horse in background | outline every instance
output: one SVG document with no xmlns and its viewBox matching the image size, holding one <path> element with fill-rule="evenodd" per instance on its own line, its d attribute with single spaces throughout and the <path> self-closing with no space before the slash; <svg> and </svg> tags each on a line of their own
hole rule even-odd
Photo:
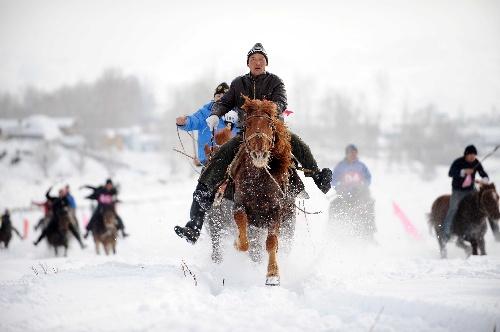
<svg viewBox="0 0 500 332">
<path fill-rule="evenodd" d="M 102 246 L 104 250 L 106 255 L 109 255 L 111 251 L 116 255 L 116 245 L 118 234 L 117 222 L 117 218 L 112 205 L 105 205 L 103 209 L 100 220 L 95 223 L 95 226 L 91 229 L 95 245 L 96 254 L 100 255 L 100 246 Z"/>
<path fill-rule="evenodd" d="M 243 142 L 233 164 L 230 167 L 229 172 L 234 183 L 234 210 L 233 214 L 238 233 L 235 243 L 236 249 L 240 251 L 249 251 L 248 229 L 250 225 L 267 230 L 266 247 L 268 258 L 266 285 L 280 285 L 279 269 L 277 260 L 278 244 L 278 238 L 281 228 L 291 221 L 286 218 L 293 214 L 294 208 L 294 196 L 288 192 L 288 170 L 292 163 L 291 152 L 290 135 L 284 123 L 278 119 L 276 106 L 273 102 L 265 100 L 252 100 L 246 97 L 242 108 L 245 112 Z"/>
<path fill-rule="evenodd" d="M 369 187 L 363 184 L 359 184 L 349 189 L 350 191 L 342 192 L 331 201 L 329 208 L 329 224 L 333 231 L 333 235 L 339 240 L 357 238 L 374 242 L 374 233 L 376 232 L 375 213 L 375 202 L 370 193 Z"/>
<path fill-rule="evenodd" d="M 492 230 L 497 239 L 498 228 L 497 223 L 500 218 L 499 203 L 499 196 L 493 183 L 489 184 L 480 184 L 479 191 L 474 192 L 464 198 L 460 203 L 451 229 L 452 235 L 457 236 L 457 245 L 465 250 L 467 256 L 471 255 L 478 255 L 478 248 L 481 255 L 486 255 L 484 236 L 487 230 L 487 220 L 489 219 Z M 441 234 L 443 234 L 444 220 L 448 210 L 450 199 L 450 195 L 442 195 L 433 202 L 429 216 L 429 224 L 434 227 L 435 232 L 438 237 L 441 257 L 447 258 L 446 243 Z M 465 243 L 465 241 L 469 242 L 470 246 Z"/>
<path fill-rule="evenodd" d="M 23 240 L 23 238 L 18 230 L 13 226 L 10 218 L 10 214 L 9 210 L 5 210 L 4 214 L 1 216 L 0 233 L 0 244 L 3 243 L 5 248 L 8 248 L 10 241 L 12 238 L 12 232 L 15 232 L 20 239 Z"/>
<path fill-rule="evenodd" d="M 64 247 L 64 256 L 67 257 L 68 245 L 69 240 L 68 235 L 69 229 L 72 222 L 68 207 L 63 208 L 53 212 L 56 214 L 56 223 L 54 223 L 54 227 L 48 226 L 47 229 L 47 243 L 54 248 L 55 256 L 58 256 L 58 247 Z"/>
</svg>

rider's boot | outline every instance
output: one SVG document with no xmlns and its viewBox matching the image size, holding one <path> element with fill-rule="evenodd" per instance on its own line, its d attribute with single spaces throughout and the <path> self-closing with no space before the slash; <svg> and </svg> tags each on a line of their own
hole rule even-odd
<svg viewBox="0 0 500 332">
<path fill-rule="evenodd" d="M 193 200 L 190 211 L 190 221 L 183 227 L 179 226 L 175 226 L 174 230 L 178 236 L 185 239 L 191 244 L 195 244 L 199 237 L 203 225 L 205 213 L 210 208 L 212 204 L 214 199 L 214 195 L 207 186 L 200 182 L 199 182 L 193 194 Z"/>
<path fill-rule="evenodd" d="M 121 231 L 123 238 L 125 238 L 129 236 L 129 234 L 125 232 L 125 227 L 121 218 L 118 214 L 115 213 L 118 225 L 117 224 L 117 228 Z"/>
</svg>

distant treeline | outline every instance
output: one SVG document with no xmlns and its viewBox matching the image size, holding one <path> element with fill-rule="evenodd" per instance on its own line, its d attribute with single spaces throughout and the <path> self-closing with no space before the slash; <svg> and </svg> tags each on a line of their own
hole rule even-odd
<svg viewBox="0 0 500 332">
<path fill-rule="evenodd" d="M 64 86 L 54 91 L 47 92 L 31 87 L 26 89 L 20 98 L 5 93 L 0 95 L 0 113 L 3 118 L 20 118 L 35 114 L 42 114 L 57 117 L 72 117 L 77 120 L 78 128 L 82 133 L 89 134 L 103 128 L 118 128 L 139 124 L 150 116 L 154 106 L 154 97 L 139 81 L 136 77 L 123 75 L 118 69 L 108 69 L 93 83 L 80 83 L 70 86 Z"/>
<path fill-rule="evenodd" d="M 382 127 L 382 116 L 367 105 L 358 103 L 357 99 L 335 91 L 326 91 L 323 98 L 310 100 L 307 93 L 300 94 L 301 106 L 307 105 L 312 111 L 297 109 L 294 115 L 293 131 L 300 135 L 314 150 L 332 151 L 326 155 L 317 156 L 322 163 L 334 164 L 342 154 L 346 144 L 351 143 L 358 145 L 361 155 L 385 159 L 389 162 L 418 162 L 425 166 L 424 173 L 430 174 L 436 165 L 448 165 L 469 144 L 477 144 L 478 148 L 499 144 L 500 134 L 492 135 L 500 121 L 500 112 L 493 110 L 489 113 L 467 118 L 463 116 L 451 117 L 431 103 L 421 108 L 404 107 L 399 114 L 393 116 L 398 118 L 390 128 Z M 154 96 L 133 76 L 125 76 L 119 70 L 107 70 L 94 83 L 82 83 L 71 86 L 65 86 L 52 92 L 45 92 L 29 87 L 20 99 L 8 94 L 0 95 L 0 116 L 10 118 L 19 118 L 34 114 L 45 114 L 50 116 L 73 117 L 77 119 L 80 132 L 90 139 L 97 130 L 145 124 L 151 119 L 155 105 Z M 206 75 L 196 80 L 168 91 L 168 106 L 161 119 L 154 121 L 156 130 L 163 136 L 164 146 L 169 149 L 180 144 L 176 133 L 175 116 L 192 114 L 212 98 L 214 87 L 220 82 L 210 75 Z M 186 149 L 191 150 L 191 142 L 185 141 Z M 488 151 L 480 151 L 481 156 Z M 184 139 L 190 140 L 183 134 Z"/>
</svg>

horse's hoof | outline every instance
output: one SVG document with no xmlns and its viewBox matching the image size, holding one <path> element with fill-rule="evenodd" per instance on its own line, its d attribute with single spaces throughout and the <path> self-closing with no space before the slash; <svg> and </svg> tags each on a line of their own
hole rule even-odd
<svg viewBox="0 0 500 332">
<path fill-rule="evenodd" d="M 245 243 L 240 243 L 237 238 L 234 243 L 234 247 L 239 251 L 243 251 L 244 252 L 248 251 L 249 247 L 249 245 L 248 241 L 244 242 Z"/>
<path fill-rule="evenodd" d="M 266 279 L 266 285 L 269 286 L 280 286 L 280 277 L 278 276 L 268 276 Z"/>
<path fill-rule="evenodd" d="M 441 250 L 440 253 L 440 255 L 442 259 L 446 259 L 447 257 L 447 251 L 445 250 Z"/>
</svg>

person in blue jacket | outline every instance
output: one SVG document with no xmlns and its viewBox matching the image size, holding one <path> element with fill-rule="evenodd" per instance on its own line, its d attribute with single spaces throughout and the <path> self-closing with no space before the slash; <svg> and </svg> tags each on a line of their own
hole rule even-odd
<svg viewBox="0 0 500 332">
<path fill-rule="evenodd" d="M 78 231 L 80 231 L 79 227 L 79 223 L 77 218 L 76 215 L 76 211 L 77 207 L 76 202 L 74 197 L 71 193 L 69 184 L 66 184 L 64 188 L 65 196 L 68 203 L 68 206 L 70 214 L 73 220 Z"/>
<path fill-rule="evenodd" d="M 198 130 L 198 141 L 197 152 L 199 163 L 204 166 L 207 162 L 207 160 L 204 149 L 205 144 L 211 144 L 211 140 L 212 134 L 209 129 L 206 120 L 211 114 L 212 105 L 216 102 L 230 89 L 226 82 L 222 82 L 215 88 L 213 100 L 203 106 L 196 112 L 188 116 L 181 116 L 176 118 L 176 124 L 180 130 L 189 131 Z M 225 127 L 225 121 L 233 123 L 235 121 L 229 118 L 237 113 L 233 111 L 228 113 L 227 117 L 223 119 L 221 118 L 216 129 L 217 131 Z M 233 130 L 233 135 L 236 134 L 236 127 Z"/>
<path fill-rule="evenodd" d="M 361 186 L 369 187 L 371 183 L 371 174 L 365 164 L 358 159 L 358 150 L 356 146 L 350 143 L 345 150 L 345 159 L 338 163 L 333 171 L 331 184 L 338 194 L 342 195 L 348 193 L 353 189 L 359 188 Z"/>
</svg>

